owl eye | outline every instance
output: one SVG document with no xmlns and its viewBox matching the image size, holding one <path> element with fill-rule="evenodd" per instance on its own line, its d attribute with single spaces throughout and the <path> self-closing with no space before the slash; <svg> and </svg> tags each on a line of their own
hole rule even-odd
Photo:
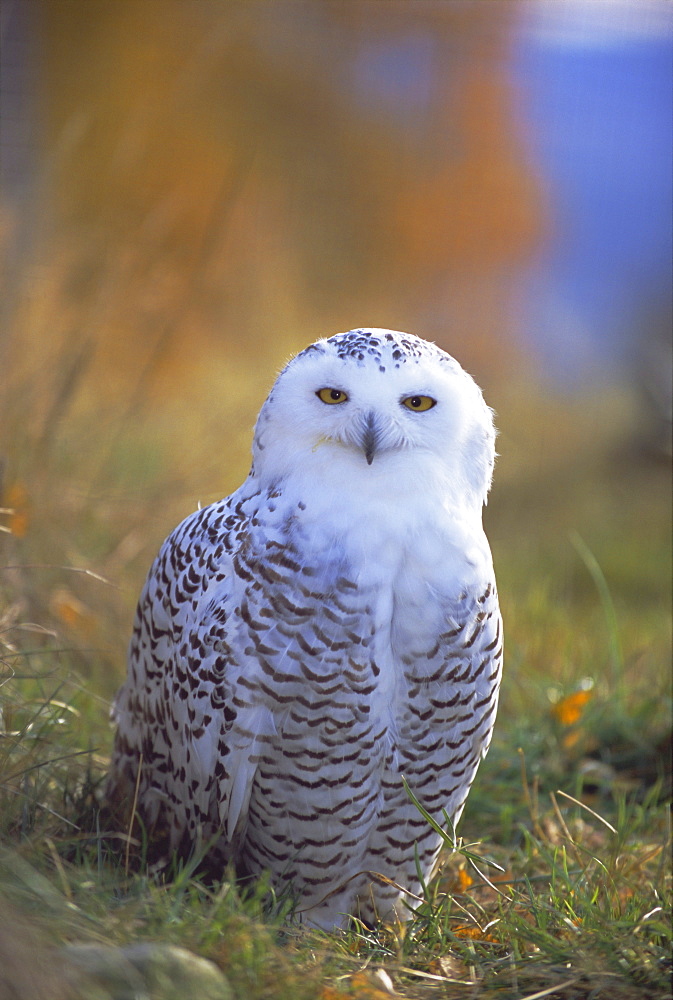
<svg viewBox="0 0 673 1000">
<path fill-rule="evenodd" d="M 413 395 L 402 400 L 402 404 L 409 409 L 418 412 L 426 411 L 434 407 L 437 401 L 432 397 L 425 395 Z"/>
<path fill-rule="evenodd" d="M 332 405 L 339 404 L 347 401 L 348 397 L 346 393 L 341 390 L 333 388 L 326 387 L 316 391 L 316 394 L 321 401 L 327 404 Z"/>
</svg>

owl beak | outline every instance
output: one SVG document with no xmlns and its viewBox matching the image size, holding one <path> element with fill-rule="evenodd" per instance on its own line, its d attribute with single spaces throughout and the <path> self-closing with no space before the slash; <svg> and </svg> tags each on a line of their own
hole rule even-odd
<svg viewBox="0 0 673 1000">
<path fill-rule="evenodd" d="M 371 465 L 378 447 L 380 439 L 380 433 L 377 425 L 375 412 L 369 411 L 366 415 L 363 422 L 363 431 L 361 440 L 361 444 L 368 465 Z"/>
</svg>

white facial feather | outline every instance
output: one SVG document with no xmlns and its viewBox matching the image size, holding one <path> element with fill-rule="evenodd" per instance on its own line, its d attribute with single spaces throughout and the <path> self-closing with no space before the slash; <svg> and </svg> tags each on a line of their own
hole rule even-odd
<svg viewBox="0 0 673 1000">
<path fill-rule="evenodd" d="M 338 484 L 354 474 L 359 482 L 367 476 L 383 490 L 399 476 L 420 476 L 417 487 L 431 474 L 433 481 L 440 475 L 454 502 L 482 506 L 489 490 L 495 457 L 493 416 L 475 382 L 446 352 L 418 338 L 388 330 L 369 329 L 356 332 L 369 339 L 368 349 L 343 349 L 353 332 L 318 342 L 292 360 L 282 371 L 259 415 L 253 448 L 255 473 L 262 482 L 281 481 L 298 469 L 304 477 L 312 469 Z M 402 403 L 413 396 L 428 396 L 437 402 L 431 409 L 416 413 Z M 333 405 L 326 404 L 316 394 L 325 387 L 343 392 L 346 401 Z M 368 431 L 376 442 L 375 455 L 367 462 L 363 444 Z"/>
</svg>

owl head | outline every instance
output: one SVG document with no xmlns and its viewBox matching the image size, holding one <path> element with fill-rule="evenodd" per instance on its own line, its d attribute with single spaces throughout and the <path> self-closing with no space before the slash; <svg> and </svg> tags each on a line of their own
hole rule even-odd
<svg viewBox="0 0 673 1000">
<path fill-rule="evenodd" d="M 252 474 L 263 482 L 279 482 L 292 475 L 313 476 L 316 483 L 370 493 L 373 486 L 381 490 L 440 488 L 480 508 L 486 502 L 495 458 L 495 434 L 492 411 L 485 405 L 480 388 L 452 357 L 433 344 L 409 334 L 377 328 L 357 329 L 316 341 L 292 359 L 280 373 L 260 413 L 255 430 Z"/>
</svg>

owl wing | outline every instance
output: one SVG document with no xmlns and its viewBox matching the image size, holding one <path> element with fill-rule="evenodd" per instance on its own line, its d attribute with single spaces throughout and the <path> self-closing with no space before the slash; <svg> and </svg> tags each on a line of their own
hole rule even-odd
<svg viewBox="0 0 673 1000">
<path fill-rule="evenodd" d="M 237 644 L 236 626 L 246 582 L 241 575 L 240 550 L 245 543 L 246 514 L 229 499 L 192 514 L 167 538 L 149 573 L 138 604 L 130 649 L 127 681 L 119 691 L 111 713 L 117 729 L 107 797 L 111 802 L 136 797 L 144 821 L 150 827 L 167 827 L 169 849 L 175 850 L 183 839 L 197 846 L 224 832 L 228 855 L 235 854 L 237 844 L 242 839 L 251 787 L 257 766 L 255 748 L 260 740 L 276 732 L 270 707 L 245 699 L 245 675 L 250 673 L 251 660 Z"/>
</svg>

